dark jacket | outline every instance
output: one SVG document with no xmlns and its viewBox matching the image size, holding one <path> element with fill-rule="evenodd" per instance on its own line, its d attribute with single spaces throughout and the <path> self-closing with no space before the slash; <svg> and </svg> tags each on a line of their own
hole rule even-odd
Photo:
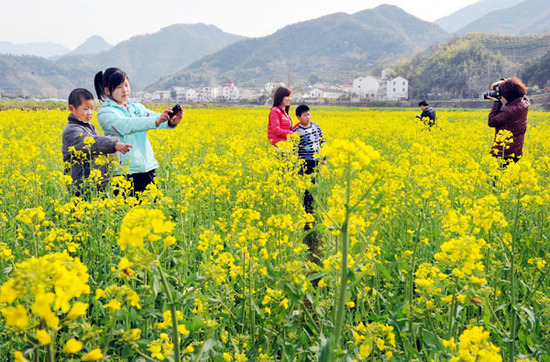
<svg viewBox="0 0 550 362">
<path fill-rule="evenodd" d="M 421 119 L 425 118 L 425 117 L 429 118 L 429 120 L 427 124 L 430 126 L 434 125 L 436 120 L 436 113 L 433 107 L 429 106 L 428 107 L 424 109 L 422 113 L 419 117 Z"/>
<path fill-rule="evenodd" d="M 504 155 L 501 145 L 497 145 L 493 141 L 492 154 L 496 157 L 507 157 L 513 154 L 517 157 L 522 155 L 524 140 L 527 124 L 528 109 L 530 105 L 528 98 L 524 96 L 509 103 L 505 106 L 499 101 L 495 101 L 488 117 L 488 126 L 495 128 L 495 139 L 500 130 L 509 130 L 513 135 L 513 142 L 507 145 L 510 147 L 504 149 Z"/>
<path fill-rule="evenodd" d="M 93 124 L 86 122 L 82 122 L 71 114 L 68 119 L 68 123 L 63 132 L 62 137 L 62 150 L 65 174 L 69 174 L 73 178 L 72 186 L 68 188 L 79 197 L 81 195 L 83 179 L 88 178 L 92 169 L 99 169 L 103 178 L 98 186 L 100 190 L 104 189 L 107 184 L 108 180 L 106 176 L 107 170 L 107 165 L 96 165 L 94 162 L 98 155 L 116 152 L 115 146 L 119 139 L 112 136 L 102 136 L 98 135 Z M 95 142 L 88 144 L 84 141 L 88 137 L 92 138 Z"/>
</svg>

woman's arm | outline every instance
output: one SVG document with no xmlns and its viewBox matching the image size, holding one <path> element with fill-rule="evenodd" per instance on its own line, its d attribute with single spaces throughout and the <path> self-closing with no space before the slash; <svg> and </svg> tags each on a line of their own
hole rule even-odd
<svg viewBox="0 0 550 362">
<path fill-rule="evenodd" d="M 502 103 L 499 101 L 495 101 L 489 114 L 488 121 L 488 126 L 495 128 L 500 127 L 504 125 L 510 121 L 508 113 L 506 108 L 502 110 Z"/>
<path fill-rule="evenodd" d="M 159 117 L 159 113 L 150 112 L 147 116 L 137 117 L 126 117 L 118 111 L 114 109 L 110 109 L 100 108 L 97 115 L 98 120 L 105 134 L 112 134 L 117 136 L 121 136 L 157 128 L 157 120 Z"/>
<path fill-rule="evenodd" d="M 284 137 L 289 134 L 293 133 L 290 129 L 281 127 L 281 122 L 282 114 L 276 108 L 272 108 L 272 109 L 269 115 L 269 122 L 268 126 L 270 129 L 273 135 L 280 137 Z"/>
</svg>

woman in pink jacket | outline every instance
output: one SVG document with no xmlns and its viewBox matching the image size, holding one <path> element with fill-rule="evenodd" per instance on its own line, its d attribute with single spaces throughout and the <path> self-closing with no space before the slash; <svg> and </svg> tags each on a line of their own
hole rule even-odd
<svg viewBox="0 0 550 362">
<path fill-rule="evenodd" d="M 285 141 L 287 140 L 287 135 L 293 134 L 292 129 L 292 121 L 289 115 L 289 110 L 291 102 L 291 90 L 284 87 L 280 87 L 275 91 L 273 105 L 269 114 L 268 131 L 268 139 L 275 147 L 278 142 Z"/>
</svg>

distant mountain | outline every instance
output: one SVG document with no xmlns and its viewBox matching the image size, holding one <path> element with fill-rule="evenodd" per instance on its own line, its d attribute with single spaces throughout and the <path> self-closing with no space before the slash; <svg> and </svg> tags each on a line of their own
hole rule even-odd
<svg viewBox="0 0 550 362">
<path fill-rule="evenodd" d="M 408 61 L 394 70 L 409 80 L 409 96 L 414 99 L 435 99 L 478 98 L 482 92 L 486 92 L 491 84 L 502 77 L 519 76 L 530 59 L 538 59 L 548 52 L 550 45 L 550 35 L 504 36 L 472 33 L 432 47 L 428 51 L 418 54 Z"/>
<path fill-rule="evenodd" d="M 0 54 L 23 55 L 32 55 L 47 58 L 60 55 L 67 53 L 70 50 L 61 45 L 55 43 L 45 42 L 30 43 L 20 44 L 13 44 L 10 42 L 4 41 L 0 41 Z"/>
<path fill-rule="evenodd" d="M 465 7 L 449 15 L 434 21 L 437 24 L 443 29 L 448 32 L 454 32 L 464 27 L 474 21 L 496 10 L 505 9 L 512 7 L 522 2 L 524 0 L 501 0 L 497 1 L 491 0 L 482 0 Z"/>
<path fill-rule="evenodd" d="M 290 78 L 292 83 L 305 83 L 310 79 L 329 81 L 350 81 L 354 75 L 387 65 L 398 59 L 412 54 L 449 37 L 440 27 L 412 16 L 395 6 L 384 5 L 368 10 L 349 15 L 342 12 L 287 26 L 270 36 L 239 41 L 213 54 L 196 61 L 184 70 L 172 76 L 166 77 L 150 86 L 149 89 L 165 89 L 175 85 L 195 86 L 220 83 L 231 79 L 241 86 L 259 85 L 269 81 L 286 81 Z"/>
<path fill-rule="evenodd" d="M 71 90 L 77 87 L 85 87 L 90 89 L 92 77 L 91 73 L 87 73 L 78 68 L 72 68 L 59 65 L 50 60 L 40 57 L 30 56 L 0 55 L 0 89 L 3 96 L 12 96 L 52 98 L 66 98 Z"/>
<path fill-rule="evenodd" d="M 106 51 L 110 50 L 113 46 L 105 41 L 103 37 L 96 35 L 89 38 L 82 44 L 70 52 L 63 56 L 71 56 L 93 54 L 97 54 Z"/>
<path fill-rule="evenodd" d="M 525 0 L 519 4 L 508 9 L 494 11 L 474 21 L 461 29 L 456 33 L 461 34 L 472 32 L 482 32 L 490 34 L 498 34 L 521 35 L 550 33 L 550 1 L 546 0 Z"/>
<path fill-rule="evenodd" d="M 133 37 L 116 45 L 109 50 L 100 54 L 66 56 L 58 59 L 56 63 L 75 67 L 79 66 L 96 71 L 104 70 L 109 67 L 117 67 L 122 69 L 129 75 L 133 90 L 138 90 L 162 77 L 182 69 L 193 62 L 209 54 L 214 53 L 228 45 L 245 38 L 241 36 L 229 34 L 212 25 L 198 24 L 191 25 L 173 25 L 162 29 L 156 33 Z"/>
</svg>

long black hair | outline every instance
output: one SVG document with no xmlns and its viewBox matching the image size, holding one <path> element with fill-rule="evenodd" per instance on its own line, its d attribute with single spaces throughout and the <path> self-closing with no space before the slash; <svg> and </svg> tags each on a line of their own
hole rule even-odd
<svg viewBox="0 0 550 362">
<path fill-rule="evenodd" d="M 96 74 L 94 78 L 94 85 L 97 95 L 98 99 L 101 101 L 110 96 L 116 88 L 128 78 L 127 74 L 119 68 L 109 68 L 104 71 L 101 71 Z M 110 95 L 106 94 L 105 89 L 106 87 L 109 91 Z"/>
<path fill-rule="evenodd" d="M 282 103 L 284 97 L 292 95 L 291 94 L 291 90 L 285 87 L 280 86 L 282 87 L 277 88 L 274 95 L 274 99 L 272 108 L 275 107 L 279 107 Z M 290 107 L 291 106 L 287 106 L 286 108 L 285 106 L 285 110 L 288 115 Z"/>
</svg>

